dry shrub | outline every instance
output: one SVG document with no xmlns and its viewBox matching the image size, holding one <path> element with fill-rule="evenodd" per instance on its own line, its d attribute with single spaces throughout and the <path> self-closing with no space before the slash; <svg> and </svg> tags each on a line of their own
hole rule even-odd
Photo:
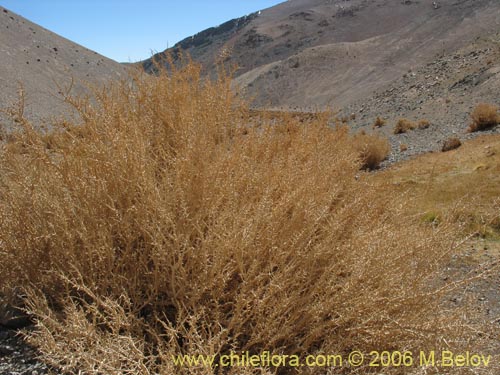
<svg viewBox="0 0 500 375">
<path fill-rule="evenodd" d="M 378 116 L 377 117 L 375 121 L 372 126 L 373 129 L 382 127 L 383 126 L 387 123 L 386 122 L 385 120 Z"/>
<path fill-rule="evenodd" d="M 416 125 L 411 121 L 407 119 L 403 118 L 399 119 L 394 129 L 393 133 L 396 134 L 400 134 L 405 133 L 411 130 L 415 129 Z"/>
<path fill-rule="evenodd" d="M 474 132 L 484 130 L 496 126 L 500 121 L 500 116 L 498 113 L 498 107 L 495 105 L 482 103 L 477 105 L 471 114 L 472 121 L 468 128 L 468 132 Z"/>
<path fill-rule="evenodd" d="M 373 170 L 378 168 L 381 162 L 387 158 L 391 150 L 389 141 L 385 138 L 375 135 L 369 135 L 363 132 L 364 133 L 358 133 L 354 138 L 354 142 L 355 146 L 358 151 L 361 162 L 361 169 Z"/>
<path fill-rule="evenodd" d="M 459 138 L 455 137 L 451 137 L 444 141 L 442 148 L 442 152 L 444 152 L 456 149 L 461 146 L 462 143 L 461 142 Z"/>
<path fill-rule="evenodd" d="M 132 86 L 127 81 L 97 92 L 95 106 L 82 99 L 69 99 L 81 113 L 82 125 L 56 124 L 50 136 L 38 134 L 27 122 L 0 152 L 0 228 L 1 248 L 0 289 L 5 293 L 22 286 L 28 295 L 27 305 L 39 323 L 30 338 L 47 361 L 69 372 L 95 374 L 217 374 L 218 368 L 175 368 L 170 357 L 177 353 L 218 355 L 232 350 L 258 353 L 263 350 L 303 356 L 308 353 L 347 353 L 351 350 L 435 350 L 473 345 L 477 332 L 462 320 L 463 312 L 439 309 L 441 298 L 451 287 L 435 282 L 451 254 L 456 231 L 445 222 L 434 228 L 406 214 L 393 193 L 380 192 L 355 178 L 359 168 L 359 144 L 370 147 L 375 138 L 365 137 L 353 139 L 345 128 L 330 128 L 326 115 L 306 125 L 294 120 L 253 123 L 244 104 L 237 101 L 231 91 L 229 79 L 223 77 L 214 82 L 201 80 L 199 67 L 191 65 L 170 74 L 159 72 L 157 78 L 136 73 Z M 227 373 L 270 374 L 274 370 L 235 368 Z M 379 144 L 375 153 L 382 156 L 386 149 Z M 325 373 L 323 368 L 311 368 L 310 373 Z M 283 368 L 277 373 L 288 373 L 296 370 Z"/>
<path fill-rule="evenodd" d="M 418 122 L 417 127 L 419 129 L 426 129 L 430 127 L 430 122 L 428 120 L 424 119 L 423 119 Z"/>
</svg>

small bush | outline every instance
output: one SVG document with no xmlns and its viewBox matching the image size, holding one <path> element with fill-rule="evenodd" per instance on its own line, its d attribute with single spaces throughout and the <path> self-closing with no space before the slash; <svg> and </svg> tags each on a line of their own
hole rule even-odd
<svg viewBox="0 0 500 375">
<path fill-rule="evenodd" d="M 374 135 L 368 135 L 364 133 L 358 133 L 354 139 L 355 147 L 358 149 L 361 162 L 361 169 L 368 170 L 373 170 L 379 168 L 381 162 L 386 159 L 390 152 L 390 145 L 387 139 Z"/>
<path fill-rule="evenodd" d="M 496 126 L 500 121 L 500 117 L 498 114 L 498 107 L 491 104 L 482 103 L 477 105 L 471 114 L 472 122 L 469 126 L 468 132 L 474 132 L 484 130 Z"/>
<path fill-rule="evenodd" d="M 372 126 L 373 129 L 382 127 L 383 126 L 387 123 L 386 122 L 385 120 L 378 116 L 377 117 L 375 121 Z"/>
<path fill-rule="evenodd" d="M 405 133 L 411 130 L 415 129 L 415 125 L 412 121 L 402 118 L 400 119 L 399 119 L 394 129 L 394 134 L 400 134 Z"/>
<path fill-rule="evenodd" d="M 428 120 L 424 119 L 423 119 L 419 121 L 417 127 L 419 129 L 426 129 L 430 127 L 430 122 Z"/>
<path fill-rule="evenodd" d="M 461 141 L 456 137 L 451 137 L 445 141 L 442 147 L 442 151 L 444 152 L 456 149 L 461 146 Z"/>
</svg>

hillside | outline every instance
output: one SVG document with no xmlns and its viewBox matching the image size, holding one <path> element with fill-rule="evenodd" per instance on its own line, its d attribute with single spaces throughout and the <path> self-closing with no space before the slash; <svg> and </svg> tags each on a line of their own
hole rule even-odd
<svg viewBox="0 0 500 375">
<path fill-rule="evenodd" d="M 4 109 L 17 100 L 20 84 L 26 93 L 26 103 L 25 114 L 29 119 L 37 121 L 61 114 L 68 111 L 68 107 L 63 103 L 61 92 L 70 87 L 73 80 L 72 93 L 82 92 L 83 87 L 81 83 L 86 82 L 94 84 L 101 83 L 113 78 L 118 78 L 125 73 L 125 68 L 116 62 L 55 34 L 0 6 L 0 83 L 2 89 L 0 93 L 0 108 Z M 6 117 L 0 117 L 0 122 L 7 123 Z"/>
<path fill-rule="evenodd" d="M 356 113 L 356 121 L 352 122 L 353 129 L 370 131 L 375 118 L 380 115 L 386 120 L 387 125 L 379 130 L 390 139 L 393 147 L 393 153 L 389 161 L 396 160 L 427 151 L 439 150 L 445 140 L 452 136 L 465 140 L 476 136 L 465 132 L 471 120 L 470 115 L 474 107 L 481 102 L 500 104 L 500 34 L 489 34 L 481 37 L 449 54 L 441 55 L 417 69 L 413 69 L 399 77 L 382 89 L 375 92 L 369 98 L 358 100 L 343 108 L 343 115 Z M 430 126 L 425 129 L 420 129 L 403 134 L 393 134 L 394 127 L 399 118 L 406 118 L 415 122 L 428 119 Z M 486 133 L 499 133 L 498 127 L 486 131 Z M 399 149 L 402 144 L 409 148 L 403 152 Z"/>
<path fill-rule="evenodd" d="M 344 0 L 291 0 L 250 16 L 225 23 L 219 27 L 206 30 L 179 43 L 156 57 L 161 57 L 165 52 L 174 54 L 183 49 L 212 72 L 218 59 L 239 66 L 237 82 L 255 99 L 255 105 L 263 107 L 304 108 L 314 106 L 342 106 L 367 97 L 399 78 L 409 70 L 415 70 L 434 60 L 438 54 L 448 54 L 467 45 L 479 37 L 485 37 L 497 29 L 500 15 L 500 2 L 490 0 L 441 0 L 436 8 L 430 1 Z M 151 59 L 143 63 L 146 69 L 151 69 Z"/>
</svg>

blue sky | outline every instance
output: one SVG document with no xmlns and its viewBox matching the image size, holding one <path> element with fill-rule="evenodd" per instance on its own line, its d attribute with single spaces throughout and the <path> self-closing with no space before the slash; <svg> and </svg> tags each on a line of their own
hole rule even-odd
<svg viewBox="0 0 500 375">
<path fill-rule="evenodd" d="M 285 0 L 193 0 L 177 1 L 147 0 L 141 1 L 129 0 L 0 0 L 0 5 L 56 33 L 112 59 L 122 62 L 137 61 L 150 57 L 152 51 L 158 52 L 172 46 L 177 42 L 206 28 L 218 25 L 228 20 L 278 4 Z"/>
</svg>

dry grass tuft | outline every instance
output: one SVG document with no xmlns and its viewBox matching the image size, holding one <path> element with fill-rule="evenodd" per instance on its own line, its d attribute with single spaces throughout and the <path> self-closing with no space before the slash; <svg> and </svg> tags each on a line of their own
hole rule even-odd
<svg viewBox="0 0 500 375">
<path fill-rule="evenodd" d="M 455 137 L 451 137 L 444 142 L 442 148 L 442 152 L 445 152 L 456 149 L 461 146 L 462 143 L 461 142 L 459 138 Z"/>
<path fill-rule="evenodd" d="M 380 117 L 378 115 L 375 121 L 372 126 L 373 129 L 379 128 L 385 125 L 386 123 L 386 121 Z"/>
<path fill-rule="evenodd" d="M 430 127 L 430 122 L 428 120 L 424 119 L 423 119 L 418 122 L 417 127 L 419 129 L 426 129 Z"/>
<path fill-rule="evenodd" d="M 399 119 L 394 129 L 393 133 L 396 134 L 400 134 L 405 133 L 411 130 L 415 129 L 416 126 L 415 123 L 407 119 L 403 118 Z"/>
<path fill-rule="evenodd" d="M 379 168 L 381 162 L 387 158 L 391 150 L 389 141 L 376 135 L 369 135 L 365 133 L 358 133 L 354 138 L 354 142 L 355 146 L 358 151 L 361 162 L 361 169 L 368 170 L 373 170 Z"/>
<path fill-rule="evenodd" d="M 500 114 L 498 114 L 498 107 L 495 105 L 482 103 L 477 105 L 471 114 L 472 121 L 468 128 L 468 132 L 474 132 L 488 129 L 495 126 L 500 123 Z"/>
<path fill-rule="evenodd" d="M 96 374 L 220 374 L 219 368 L 174 368 L 171 354 L 216 355 L 243 350 L 292 354 L 337 353 L 346 354 L 351 350 L 433 350 L 468 347 L 476 342 L 478 329 L 465 320 L 463 310 L 440 310 L 440 301 L 453 286 L 438 284 L 439 272 L 448 264 L 459 231 L 445 221 L 436 227 L 421 222 L 420 217 L 409 215 L 393 193 L 372 188 L 367 181 L 356 179 L 361 164 L 370 166 L 386 152 L 386 144 L 371 136 L 350 136 L 346 128 L 331 128 L 325 115 L 304 124 L 294 118 L 256 120 L 230 90 L 230 80 L 223 75 L 215 82 L 200 79 L 200 67 L 191 65 L 152 77 L 136 73 L 132 86 L 126 81 L 96 92 L 95 105 L 83 99 L 68 98 L 82 116 L 80 125 L 57 123 L 49 134 L 38 133 L 27 121 L 0 150 L 0 232 L 1 244 L 0 293 L 25 288 L 28 307 L 39 323 L 29 340 L 39 348 L 47 361 L 69 372 Z M 228 373 L 273 373 L 273 369 L 236 369 Z M 310 373 L 325 373 L 323 368 L 310 368 Z M 294 369 L 281 368 L 278 373 L 294 373 Z M 360 148 L 368 157 L 359 161 Z M 398 373 L 397 367 L 385 372 Z"/>
</svg>

